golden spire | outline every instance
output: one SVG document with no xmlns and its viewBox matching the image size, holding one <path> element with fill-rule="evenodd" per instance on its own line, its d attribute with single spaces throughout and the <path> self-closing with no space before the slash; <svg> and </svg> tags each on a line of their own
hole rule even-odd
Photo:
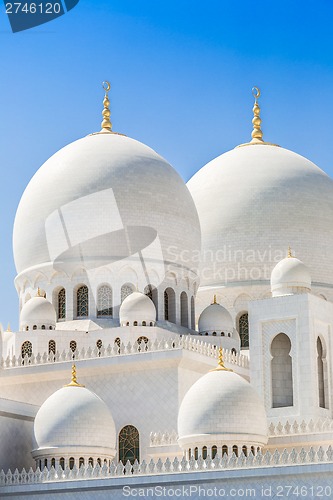
<svg viewBox="0 0 333 500">
<path fill-rule="evenodd" d="M 258 99 L 261 95 L 260 90 L 258 87 L 253 87 L 252 90 L 252 95 L 254 96 L 255 100 L 253 108 L 253 112 L 254 116 L 252 120 L 253 128 L 252 135 L 251 133 L 252 138 L 251 143 L 263 143 L 263 133 L 261 129 L 261 121 L 262 121 L 260 117 L 260 108 L 258 104 Z"/>
<path fill-rule="evenodd" d="M 43 297 L 41 293 L 40 289 L 38 286 L 36 297 Z"/>
<path fill-rule="evenodd" d="M 11 332 L 11 329 L 10 324 L 8 321 L 7 331 L 6 329 L 7 332 Z"/>
<path fill-rule="evenodd" d="M 293 258 L 294 256 L 292 254 L 292 250 L 290 246 L 288 246 L 288 252 L 287 257 L 289 258 Z"/>
<path fill-rule="evenodd" d="M 102 126 L 101 132 L 105 133 L 109 133 L 112 132 L 112 124 L 110 120 L 110 117 L 111 113 L 109 108 L 110 104 L 108 93 L 110 90 L 111 86 L 109 82 L 108 81 L 104 81 L 102 85 L 105 91 L 105 93 L 103 103 L 104 108 L 102 112 L 103 120 L 101 123 L 101 128 Z"/>
<path fill-rule="evenodd" d="M 213 299 L 213 303 L 211 304 L 217 304 L 216 295 L 217 294 L 214 294 Z"/>
<path fill-rule="evenodd" d="M 85 386 L 80 384 L 77 382 L 76 373 L 76 367 L 75 363 L 73 363 L 72 368 L 72 375 L 71 382 L 68 384 L 64 386 L 67 387 L 85 387 Z"/>
<path fill-rule="evenodd" d="M 234 370 L 225 367 L 224 365 L 223 356 L 223 351 L 221 346 L 218 351 L 219 352 L 218 359 L 218 366 L 212 370 L 210 371 L 230 371 L 232 372 Z"/>
<path fill-rule="evenodd" d="M 254 86 L 252 89 L 252 94 L 255 99 L 254 105 L 252 111 L 253 109 L 253 115 L 252 122 L 253 128 L 251 136 L 252 138 L 250 142 L 238 145 L 237 147 L 240 147 L 252 145 L 262 145 L 279 146 L 275 144 L 263 141 L 263 133 L 261 129 L 261 123 L 262 121 L 260 115 L 260 108 L 258 102 L 258 100 L 261 94 L 259 87 Z"/>
</svg>

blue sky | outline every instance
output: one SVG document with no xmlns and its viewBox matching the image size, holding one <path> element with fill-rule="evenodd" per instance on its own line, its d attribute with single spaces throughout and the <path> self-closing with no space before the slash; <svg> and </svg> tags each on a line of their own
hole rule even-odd
<svg viewBox="0 0 333 500">
<path fill-rule="evenodd" d="M 262 89 L 261 107 L 265 140 L 277 143 L 309 158 L 333 177 L 332 151 L 333 147 L 333 3 L 329 0 L 310 1 L 306 0 L 256 2 L 244 0 L 235 1 L 143 0 L 80 0 L 79 4 L 67 14 L 51 22 L 30 30 L 13 34 L 2 5 L 0 11 L 0 59 L 1 63 L 0 98 L 0 157 L 1 177 L 0 320 L 5 326 L 9 320 L 14 328 L 18 325 L 18 302 L 13 282 L 15 271 L 12 255 L 12 228 L 16 209 L 25 186 L 44 161 L 67 143 L 99 129 L 101 118 L 102 92 L 101 83 L 105 78 L 112 82 L 111 103 L 114 129 L 149 145 L 167 159 L 187 180 L 208 161 L 250 138 L 252 100 L 251 89 L 254 84 Z"/>
</svg>

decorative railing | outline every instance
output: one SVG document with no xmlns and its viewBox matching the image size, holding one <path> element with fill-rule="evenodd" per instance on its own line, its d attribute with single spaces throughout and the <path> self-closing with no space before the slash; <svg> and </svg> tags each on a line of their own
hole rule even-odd
<svg viewBox="0 0 333 500">
<path fill-rule="evenodd" d="M 204 460 L 200 456 L 197 461 L 193 457 L 188 461 L 184 456 L 180 461 L 177 457 L 172 461 L 168 458 L 163 462 L 160 458 L 155 462 L 152 458 L 149 462 L 143 461 L 139 464 L 136 460 L 133 465 L 128 460 L 126 464 L 112 462 L 110 466 L 105 463 L 101 468 L 98 464 L 94 467 L 81 465 L 80 469 L 75 466 L 71 470 L 68 466 L 64 470 L 59 466 L 56 470 L 53 466 L 49 470 L 45 467 L 42 471 L 38 468 L 35 472 L 31 467 L 27 472 L 24 468 L 20 473 L 17 469 L 12 473 L 10 469 L 6 474 L 2 469 L 0 473 L 0 486 L 20 484 L 33 484 L 46 482 L 71 481 L 83 479 L 119 477 L 133 476 L 163 474 L 174 474 L 199 471 L 256 468 L 324 463 L 333 463 L 333 450 L 330 445 L 326 451 L 321 447 L 315 451 L 312 447 L 308 450 L 302 449 L 298 452 L 294 449 L 289 452 L 285 449 L 282 453 L 277 450 L 273 453 L 266 451 L 265 453 L 259 452 L 255 455 L 251 453 L 247 456 L 242 452 L 238 458 L 234 453 L 230 456 L 225 455 L 221 457 L 217 456 L 213 459 L 209 457 Z"/>
<path fill-rule="evenodd" d="M 2 358 L 0 365 L 3 368 L 11 368 L 21 366 L 39 365 L 49 363 L 61 362 L 77 360 L 85 360 L 95 358 L 100 358 L 156 351 L 161 351 L 179 349 L 185 349 L 189 351 L 193 351 L 208 357 L 218 358 L 218 351 L 217 347 L 209 343 L 199 340 L 194 339 L 189 336 L 176 336 L 175 338 L 158 340 L 145 342 L 143 341 L 128 342 L 126 345 L 123 343 L 105 346 L 90 348 L 73 351 L 71 350 L 53 353 L 47 353 L 47 352 L 23 356 L 15 356 Z M 224 362 L 246 368 L 249 368 L 249 361 L 246 356 L 239 354 L 233 354 L 229 349 L 223 349 Z"/>
<path fill-rule="evenodd" d="M 162 433 L 163 432 L 154 432 L 156 433 L 151 432 L 150 435 L 150 446 L 163 446 L 177 444 L 178 437 L 177 433 L 174 429 L 171 433 L 166 432 Z"/>
<path fill-rule="evenodd" d="M 315 421 L 312 419 L 306 423 L 303 419 L 300 423 L 295 420 L 290 424 L 288 420 L 284 423 L 278 422 L 277 424 L 271 423 L 268 429 L 269 433 L 269 437 L 289 435 L 303 434 L 312 433 L 310 434 L 317 433 L 328 432 L 333 430 L 333 420 L 329 419 L 319 419 Z"/>
</svg>

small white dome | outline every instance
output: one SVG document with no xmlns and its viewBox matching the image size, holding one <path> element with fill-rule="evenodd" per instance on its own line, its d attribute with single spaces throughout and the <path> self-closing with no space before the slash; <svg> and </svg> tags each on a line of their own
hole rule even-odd
<svg viewBox="0 0 333 500">
<path fill-rule="evenodd" d="M 49 329 L 50 327 L 55 328 L 56 322 L 56 312 L 54 306 L 44 297 L 37 296 L 32 298 L 26 302 L 22 308 L 20 315 L 20 330 L 30 329 L 37 328 L 39 329 L 43 327 Z"/>
<path fill-rule="evenodd" d="M 156 320 L 156 310 L 154 304 L 150 298 L 144 294 L 140 292 L 134 292 L 126 297 L 121 305 L 119 313 L 120 323 L 122 325 L 134 326 L 134 322 L 135 323 L 140 326 L 145 322 L 148 327 L 151 323 L 155 324 Z"/>
<path fill-rule="evenodd" d="M 36 457 L 40 453 L 53 455 L 57 451 L 64 454 L 90 453 L 94 456 L 93 452 L 95 448 L 101 448 L 101 452 L 107 450 L 110 457 L 115 456 L 116 438 L 115 424 L 108 408 L 101 398 L 83 386 L 65 386 L 54 393 L 44 402 L 37 413 L 34 424 L 34 433 L 36 448 L 33 453 Z"/>
<path fill-rule="evenodd" d="M 271 274 L 271 289 L 273 297 L 283 295 L 295 293 L 303 293 L 311 290 L 311 277 L 308 269 L 303 262 L 296 258 L 291 256 L 289 256 L 278 263 L 274 268 Z"/>
<path fill-rule="evenodd" d="M 247 381 L 234 372 L 216 369 L 201 377 L 187 392 L 180 406 L 178 418 L 178 424 L 179 444 L 184 450 L 195 446 L 232 445 L 252 445 L 261 446 L 267 443 L 267 425 L 265 409 L 263 403 L 256 392 Z"/>
<path fill-rule="evenodd" d="M 224 331 L 229 332 L 233 332 L 233 321 L 231 315 L 226 308 L 219 304 L 214 302 L 204 309 L 199 318 L 198 326 L 199 330 L 199 333 L 208 332 L 208 333 Z"/>
</svg>

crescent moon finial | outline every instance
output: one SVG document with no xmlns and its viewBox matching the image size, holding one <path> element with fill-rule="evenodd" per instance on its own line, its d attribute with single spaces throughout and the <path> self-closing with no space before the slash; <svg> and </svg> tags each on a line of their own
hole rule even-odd
<svg viewBox="0 0 333 500">
<path fill-rule="evenodd" d="M 106 92 L 110 91 L 111 86 L 109 82 L 107 81 L 103 81 L 102 86 Z"/>
</svg>

